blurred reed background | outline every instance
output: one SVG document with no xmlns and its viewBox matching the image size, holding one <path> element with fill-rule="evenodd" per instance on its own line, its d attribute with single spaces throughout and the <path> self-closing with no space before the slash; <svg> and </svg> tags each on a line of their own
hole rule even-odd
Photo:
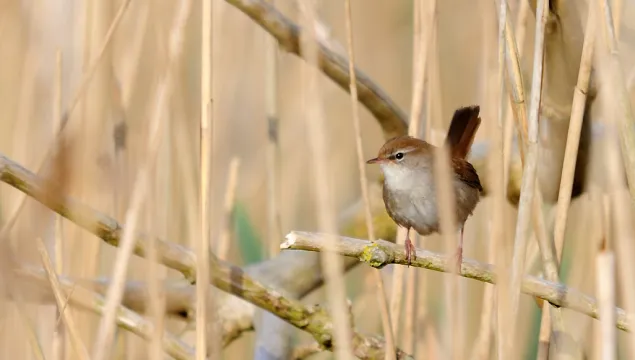
<svg viewBox="0 0 635 360">
<path fill-rule="evenodd" d="M 201 104 L 203 1 L 192 1 L 188 10 L 180 1 L 50 1 L 6 0 L 0 2 L 0 153 L 36 173 L 63 123 L 65 142 L 57 157 L 38 173 L 61 182 L 65 193 L 124 224 L 134 196 L 140 170 L 148 171 L 147 194 L 138 211 L 137 230 L 198 250 L 201 108 L 209 106 L 213 126 L 210 200 L 211 249 L 223 259 L 240 266 L 255 265 L 277 256 L 283 236 L 292 230 L 319 231 L 316 186 L 324 174 L 316 174 L 308 144 L 314 134 L 308 131 L 305 62 L 300 56 L 272 49 L 272 37 L 238 8 L 249 1 L 214 1 L 212 23 L 211 105 Z M 495 264 L 496 255 L 506 259 L 500 266 L 511 274 L 521 169 L 517 144 L 506 146 L 505 190 L 508 194 L 497 226 L 503 242 L 494 242 L 492 180 L 487 163 L 498 154 L 492 141 L 515 120 L 499 124 L 499 106 L 504 101 L 502 119 L 513 119 L 507 93 L 500 95 L 498 35 L 499 2 L 483 0 L 422 0 L 421 31 L 426 59 L 420 136 L 440 145 L 455 108 L 479 103 L 483 121 L 471 156 L 489 192 L 465 226 L 465 258 Z M 635 7 L 632 2 L 613 0 L 622 78 L 611 77 L 599 7 L 595 18 L 597 31 L 594 81 L 600 84 L 591 117 L 591 155 L 587 160 L 585 192 L 572 200 L 567 219 L 560 282 L 596 297 L 595 262 L 602 238 L 608 240 L 608 250 L 615 250 L 617 238 L 633 241 L 630 210 L 621 213 L 614 190 L 625 187 L 621 158 L 603 148 L 603 144 L 618 144 L 612 121 L 622 121 L 613 102 L 619 89 L 626 87 L 631 103 L 635 96 Z M 418 359 L 444 359 L 452 347 L 455 359 L 497 358 L 494 286 L 461 278 L 457 305 L 450 308 L 447 291 L 449 275 L 422 269 L 404 269 L 403 288 L 394 286 L 396 264 L 381 269 L 393 317 L 395 344 Z M 15 217 L 24 195 L 8 185 L 0 186 L 0 215 L 4 249 L 10 248 L 19 262 L 42 267 L 36 239 L 43 240 L 59 274 L 105 295 L 119 251 L 29 198 Z M 545 227 L 551 238 L 570 113 L 589 7 L 603 2 L 557 1 L 559 22 L 548 22 L 537 180 L 543 194 Z M 415 2 L 411 1 L 351 0 L 355 66 L 369 76 L 407 114 L 413 97 L 413 58 L 420 60 L 413 50 Z M 341 233 L 367 239 L 361 194 L 349 93 L 322 74 L 319 78 L 319 98 L 323 106 L 329 181 Z M 61 330 L 53 298 L 21 294 L 22 283 L 3 279 L 0 329 L 1 359 L 76 359 L 71 333 Z M 194 309 L 194 288 L 184 283 L 180 273 L 132 255 L 125 280 L 148 281 L 151 307 L 169 303 L 182 294 L 183 307 Z M 382 334 L 379 299 L 371 267 L 363 264 L 346 273 L 346 294 L 351 301 L 355 329 L 365 334 Z M 600 354 L 600 322 L 563 307 L 568 359 L 608 359 Z M 529 1 L 522 22 L 521 0 L 509 0 L 508 14 L 519 49 L 527 110 L 530 104 L 536 1 Z M 513 347 L 510 359 L 546 358 L 539 351 L 541 311 L 529 296 L 521 295 Z M 339 55 L 347 56 L 345 1 L 320 1 L 316 32 Z M 153 341 L 144 340 L 120 328 L 115 331 L 115 349 L 103 358 L 130 359 L 166 357 Z M 376 238 L 395 241 L 396 228 L 384 213 L 377 167 L 367 167 Z M 95 355 L 101 317 L 71 306 L 69 311 L 88 354 Z M 258 351 L 262 334 L 247 332 L 211 357 L 230 359 L 268 358 Z M 371 113 L 359 103 L 364 157 L 373 157 L 387 138 Z M 616 253 L 616 305 L 627 309 L 632 277 L 622 274 L 635 255 L 627 246 Z M 196 343 L 195 314 L 168 315 L 164 328 L 194 347 Z M 303 282 L 302 273 L 277 268 L 274 261 L 257 278 L 286 294 L 285 279 Z M 274 7 L 303 27 L 307 7 L 302 0 L 275 0 Z M 312 341 L 309 334 L 274 323 L 272 331 L 288 334 L 287 355 Z M 528 241 L 526 272 L 537 276 L 543 271 L 533 229 Z M 619 359 L 633 358 L 631 335 L 617 331 Z M 448 249 L 438 234 L 419 241 L 419 247 L 443 253 Z M 327 304 L 325 289 L 317 289 L 301 300 L 306 304 Z M 217 310 L 240 313 L 219 296 L 206 314 L 213 317 Z M 277 117 L 277 141 L 271 141 L 270 115 Z M 284 281 L 267 283 L 267 275 L 287 271 Z M 218 346 L 218 328 L 210 326 L 209 346 Z M 160 310 L 146 313 L 150 320 L 162 320 L 164 311 Z M 446 331 L 452 310 L 459 328 Z M 164 102 L 157 101 L 159 86 L 166 86 Z M 320 352 L 310 358 L 332 358 L 334 353 Z M 177 16 L 185 16 L 182 29 L 175 22 Z M 152 124 L 160 130 L 153 141 Z M 72 106 L 68 119 L 61 115 Z M 105 42 L 113 23 L 112 38 Z M 316 262 L 310 272 L 320 271 Z"/>
</svg>

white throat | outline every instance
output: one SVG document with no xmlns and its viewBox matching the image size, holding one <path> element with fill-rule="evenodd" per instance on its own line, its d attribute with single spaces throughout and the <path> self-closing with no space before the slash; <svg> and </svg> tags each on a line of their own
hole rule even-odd
<svg viewBox="0 0 635 360">
<path fill-rule="evenodd" d="M 430 174 L 427 168 L 423 168 L 413 169 L 399 164 L 389 163 L 380 164 L 384 174 L 386 186 L 392 190 L 401 191 L 410 191 L 434 180 L 429 178 Z"/>
</svg>

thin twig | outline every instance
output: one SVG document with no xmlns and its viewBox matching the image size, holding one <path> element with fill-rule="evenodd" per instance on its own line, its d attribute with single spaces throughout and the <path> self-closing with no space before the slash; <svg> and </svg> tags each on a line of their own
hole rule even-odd
<svg viewBox="0 0 635 360">
<path fill-rule="evenodd" d="M 50 258 L 46 250 L 46 247 L 41 238 L 36 238 L 36 244 L 40 255 L 43 266 L 47 273 L 53 293 L 57 303 L 57 308 L 60 313 L 65 325 L 69 332 L 71 343 L 77 355 L 82 359 L 88 360 L 90 357 L 88 352 L 80 337 L 77 327 L 72 317 L 68 311 L 64 311 L 64 309 L 66 302 L 62 293 L 61 287 L 52 263 Z"/>
<path fill-rule="evenodd" d="M 352 17 L 351 0 L 345 0 L 345 13 L 346 33 L 349 62 L 349 72 L 351 75 L 350 88 L 352 112 L 352 118 L 354 126 L 360 184 L 362 192 L 365 214 L 367 233 L 371 241 L 375 241 L 375 234 L 373 226 L 366 172 L 363 150 L 362 132 L 361 128 L 358 103 L 358 97 L 354 64 L 354 47 L 352 25 Z M 376 289 L 383 329 L 387 349 L 386 356 L 386 360 L 390 360 L 395 359 L 395 353 L 394 349 L 395 345 L 393 328 L 387 302 L 383 279 L 380 270 L 371 270 L 374 276 L 377 287 Z"/>
</svg>

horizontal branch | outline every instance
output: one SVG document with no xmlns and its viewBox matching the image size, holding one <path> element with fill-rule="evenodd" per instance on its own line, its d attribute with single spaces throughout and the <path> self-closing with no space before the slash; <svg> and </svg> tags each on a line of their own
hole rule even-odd
<svg viewBox="0 0 635 360">
<path fill-rule="evenodd" d="M 309 333 L 326 349 L 333 350 L 332 325 L 330 317 L 325 310 L 317 307 L 307 307 L 300 301 L 282 296 L 279 292 L 262 284 L 246 274 L 244 270 L 221 260 L 210 254 L 210 278 L 213 285 L 218 288 L 272 313 L 296 327 Z M 54 184 L 39 177 L 0 153 L 0 180 L 18 189 L 57 213 L 95 235 L 112 246 L 119 246 L 123 229 L 117 221 L 63 194 Z M 196 255 L 186 247 L 159 239 L 155 239 L 156 252 L 159 262 L 182 273 L 192 284 L 196 278 Z M 365 359 L 384 359 L 385 344 L 383 340 L 377 337 L 363 335 L 356 332 L 353 335 L 354 352 L 357 357 Z M 137 256 L 146 257 L 149 246 L 147 235 L 137 234 L 134 252 Z M 407 354 L 397 349 L 397 359 L 410 358 Z"/>
<path fill-rule="evenodd" d="M 597 319 L 598 311 L 596 299 L 563 284 L 551 282 L 532 276 L 525 276 L 522 285 L 522 292 L 545 300 L 556 306 L 570 309 Z M 346 237 L 339 237 L 335 251 L 342 255 L 357 258 L 373 267 L 380 268 L 388 264 L 394 264 L 407 265 L 407 259 L 404 252 L 403 247 L 387 241 L 379 240 L 375 243 L 369 241 Z M 303 232 L 291 232 L 286 237 L 286 241 L 281 244 L 281 249 L 316 251 L 323 251 L 325 242 L 323 234 Z M 494 266 L 487 264 L 483 264 L 471 259 L 463 259 L 460 276 L 492 284 L 496 284 L 496 270 Z M 416 259 L 412 261 L 411 266 L 442 272 L 451 272 L 451 261 L 446 257 L 440 254 L 420 249 L 416 250 Z M 630 331 L 629 323 L 626 312 L 622 309 L 616 307 L 617 328 L 624 331 Z"/>
<path fill-rule="evenodd" d="M 357 91 L 359 100 L 373 115 L 377 120 L 382 128 L 385 139 L 407 134 L 407 116 L 381 88 L 373 82 L 371 78 L 359 70 L 355 69 Z M 247 15 L 277 40 L 281 48 L 296 55 L 301 56 L 300 34 L 301 28 L 282 14 L 273 5 L 261 0 L 225 0 L 229 3 Z M 319 46 L 318 53 L 319 69 L 345 91 L 350 91 L 350 75 L 348 69 L 348 59 L 332 50 L 334 47 L 322 38 L 317 40 Z"/>
</svg>

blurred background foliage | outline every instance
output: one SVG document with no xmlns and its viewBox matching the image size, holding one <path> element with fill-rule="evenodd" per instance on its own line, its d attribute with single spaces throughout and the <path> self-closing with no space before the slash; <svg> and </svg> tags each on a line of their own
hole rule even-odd
<svg viewBox="0 0 635 360">
<path fill-rule="evenodd" d="M 72 144 L 70 172 L 66 175 L 71 195 L 123 222 L 137 170 L 144 161 L 148 119 L 158 78 L 165 70 L 169 29 L 178 1 L 131 1 L 95 75 L 70 118 L 68 141 Z M 0 9 L 0 151 L 33 171 L 53 139 L 57 87 L 62 110 L 74 99 L 82 74 L 96 53 L 111 22 L 123 0 L 71 0 L 63 1 L 1 0 Z M 228 260 L 239 265 L 256 264 L 273 256 L 268 251 L 283 239 L 267 237 L 266 147 L 268 130 L 265 108 L 265 32 L 249 18 L 226 2 L 220 2 L 215 26 L 213 83 L 214 107 L 213 213 L 222 214 L 229 162 L 235 157 L 241 160 L 231 224 L 231 238 Z M 200 98 L 201 1 L 193 1 L 181 54 L 175 72 L 176 85 L 169 97 L 163 139 L 140 230 L 193 247 L 197 211 Z M 437 101 L 426 112 L 435 129 L 444 133 L 453 111 L 460 106 L 480 103 L 483 123 L 476 142 L 485 142 L 497 119 L 498 99 L 492 96 L 497 74 L 497 15 L 494 1 L 446 0 L 437 2 L 436 53 L 431 58 L 430 81 L 438 81 Z M 316 231 L 315 181 L 323 181 L 310 161 L 303 95 L 302 60 L 284 52 L 279 52 L 279 206 L 282 236 L 292 230 Z M 374 80 L 403 110 L 409 111 L 412 89 L 412 1 L 353 0 L 353 25 L 357 66 Z M 338 215 L 355 214 L 340 226 L 342 234 L 366 239 L 367 235 L 359 205 L 360 193 L 349 94 L 323 76 L 320 84 L 328 133 L 328 159 Z M 594 260 L 598 229 L 587 209 L 592 205 L 585 196 L 572 202 L 561 281 L 590 294 L 595 294 Z M 62 274 L 83 278 L 110 276 L 117 251 L 66 222 L 63 231 Z M 416 358 L 441 359 L 442 327 L 448 316 L 444 300 L 444 274 L 420 270 L 419 286 L 427 298 L 416 303 L 422 318 L 417 318 L 418 338 L 425 339 L 426 348 L 418 353 Z M 348 294 L 352 301 L 356 327 L 363 333 L 381 333 L 375 288 L 368 266 L 358 266 L 346 275 Z M 36 202 L 29 200 L 10 236 L 23 261 L 39 264 L 33 236 L 44 236 L 52 247 L 52 220 Z M 28 330 L 15 311 L 6 311 L 0 322 L 0 353 L 2 358 L 29 358 Z M 486 263 L 491 203 L 486 197 L 466 225 L 465 256 Z M 541 312 L 529 297 L 521 297 L 517 359 L 535 359 Z M 479 330 L 484 284 L 463 279 L 467 345 L 470 349 Z M 397 231 L 381 204 L 378 168 L 369 167 L 376 237 L 394 241 Z M 321 20 L 332 41 L 345 45 L 344 1 L 321 1 Z M 635 63 L 635 7 L 632 2 L 623 2 L 622 64 L 627 70 Z M 29 317 L 36 322 L 43 349 L 51 349 L 51 329 L 55 321 L 53 306 L 29 305 Z M 590 355 L 593 320 L 567 310 L 563 312 L 572 335 Z M 384 140 L 379 126 L 365 108 L 361 112 L 365 155 L 374 156 Z M 119 330 L 120 359 L 138 359 L 147 354 L 147 343 Z M 230 345 L 223 353 L 225 359 L 251 359 L 255 335 L 247 334 Z M 13 188 L 0 186 L 0 211 L 3 223 L 21 197 Z M 73 311 L 88 345 L 93 343 L 97 317 L 81 311 Z M 530 13 L 522 64 L 532 64 L 534 16 Z M 300 10 L 296 1 L 276 0 L 275 6 L 288 17 L 298 22 Z M 126 148 L 115 152 L 113 131 L 121 122 L 127 124 Z M 516 214 L 514 206 L 506 204 L 505 233 L 511 247 Z M 145 279 L 147 263 L 134 257 L 129 270 L 129 279 Z M 424 248 L 443 253 L 445 247 L 437 235 L 426 238 Z M 224 226 L 220 215 L 212 219 L 213 238 L 218 238 Z M 325 302 L 322 288 L 305 298 L 307 304 Z M 61 52 L 61 82 L 56 82 L 56 51 Z M 163 270 L 154 276 L 167 279 L 181 278 L 173 271 Z M 519 0 L 509 0 L 511 18 L 515 23 Z M 394 266 L 381 270 L 389 290 Z M 294 332 L 295 343 L 307 343 L 308 334 Z M 179 321 L 168 321 L 167 328 L 176 332 L 184 326 Z M 194 332 L 188 331 L 183 338 L 193 344 Z M 586 14 L 586 2 L 580 2 L 580 14 Z M 314 358 L 332 358 L 332 354 L 318 354 Z"/>
</svg>

